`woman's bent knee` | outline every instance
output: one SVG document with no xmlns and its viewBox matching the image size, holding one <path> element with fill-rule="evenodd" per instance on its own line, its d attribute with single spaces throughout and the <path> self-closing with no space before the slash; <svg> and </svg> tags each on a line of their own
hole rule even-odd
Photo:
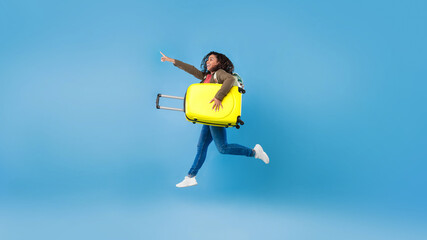
<svg viewBox="0 0 427 240">
<path fill-rule="evenodd" d="M 218 151 L 222 154 L 227 154 L 227 148 L 224 144 L 223 146 L 219 146 L 218 149 Z"/>
</svg>

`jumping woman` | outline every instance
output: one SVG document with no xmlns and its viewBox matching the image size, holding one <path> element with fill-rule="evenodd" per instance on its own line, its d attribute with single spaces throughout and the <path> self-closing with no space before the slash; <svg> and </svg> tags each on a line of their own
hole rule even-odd
<svg viewBox="0 0 427 240">
<path fill-rule="evenodd" d="M 268 155 L 264 152 L 262 147 L 257 143 L 253 149 L 236 144 L 231 144 L 227 143 L 226 127 L 221 127 L 205 125 L 203 124 L 197 147 L 197 152 L 193 164 L 184 180 L 175 186 L 180 188 L 197 185 L 196 176 L 199 170 L 205 161 L 208 147 L 213 140 L 219 152 L 223 154 L 241 155 L 249 157 L 254 157 L 261 160 L 266 164 L 270 163 Z M 223 54 L 212 51 L 205 56 L 201 63 L 201 71 L 193 66 L 178 60 L 167 57 L 162 53 L 161 62 L 171 62 L 177 67 L 187 72 L 197 78 L 201 80 L 201 83 L 218 83 L 223 85 L 210 102 L 211 104 L 213 101 L 213 109 L 218 112 L 222 106 L 222 100 L 228 93 L 232 87 L 235 80 L 232 74 L 234 70 L 234 67 L 231 61 Z M 216 73 L 216 77 L 212 76 Z"/>
</svg>

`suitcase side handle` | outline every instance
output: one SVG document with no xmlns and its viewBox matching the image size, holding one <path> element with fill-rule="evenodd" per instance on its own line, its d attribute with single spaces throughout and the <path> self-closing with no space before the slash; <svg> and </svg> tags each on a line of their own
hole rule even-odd
<svg viewBox="0 0 427 240">
<path fill-rule="evenodd" d="M 166 107 L 160 106 L 159 101 L 160 101 L 160 97 L 170 98 L 175 99 L 184 100 L 184 97 L 179 97 L 175 96 L 165 95 L 159 93 L 158 95 L 157 93 L 156 104 L 156 108 L 159 109 L 171 110 L 176 111 L 180 111 L 184 112 L 184 109 L 176 108 Z"/>
</svg>

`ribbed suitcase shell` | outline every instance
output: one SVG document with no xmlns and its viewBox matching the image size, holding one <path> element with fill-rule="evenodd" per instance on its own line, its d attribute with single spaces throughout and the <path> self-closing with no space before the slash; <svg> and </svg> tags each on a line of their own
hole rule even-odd
<svg viewBox="0 0 427 240">
<path fill-rule="evenodd" d="M 196 84 L 193 84 L 189 86 L 186 93 L 184 102 L 185 114 L 188 121 L 195 123 L 199 123 L 207 125 L 229 127 L 236 126 L 238 119 L 241 115 L 241 111 L 242 97 L 237 86 L 233 86 L 229 92 L 224 98 L 222 102 L 223 109 L 221 106 L 219 112 L 212 109 L 214 103 L 208 103 L 213 99 L 220 88 L 221 88 L 222 84 L 208 83 L 200 83 Z"/>
</svg>

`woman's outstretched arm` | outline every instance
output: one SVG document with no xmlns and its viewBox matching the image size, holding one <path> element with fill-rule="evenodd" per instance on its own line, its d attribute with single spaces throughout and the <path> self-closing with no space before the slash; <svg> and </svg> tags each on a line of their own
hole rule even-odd
<svg viewBox="0 0 427 240">
<path fill-rule="evenodd" d="M 163 56 L 161 57 L 161 61 L 164 62 L 166 61 L 171 62 L 176 66 L 181 69 L 192 75 L 197 78 L 201 80 L 204 80 L 204 74 L 196 68 L 195 67 L 191 65 L 175 59 L 170 58 L 166 56 L 161 52 L 160 52 Z"/>
</svg>

